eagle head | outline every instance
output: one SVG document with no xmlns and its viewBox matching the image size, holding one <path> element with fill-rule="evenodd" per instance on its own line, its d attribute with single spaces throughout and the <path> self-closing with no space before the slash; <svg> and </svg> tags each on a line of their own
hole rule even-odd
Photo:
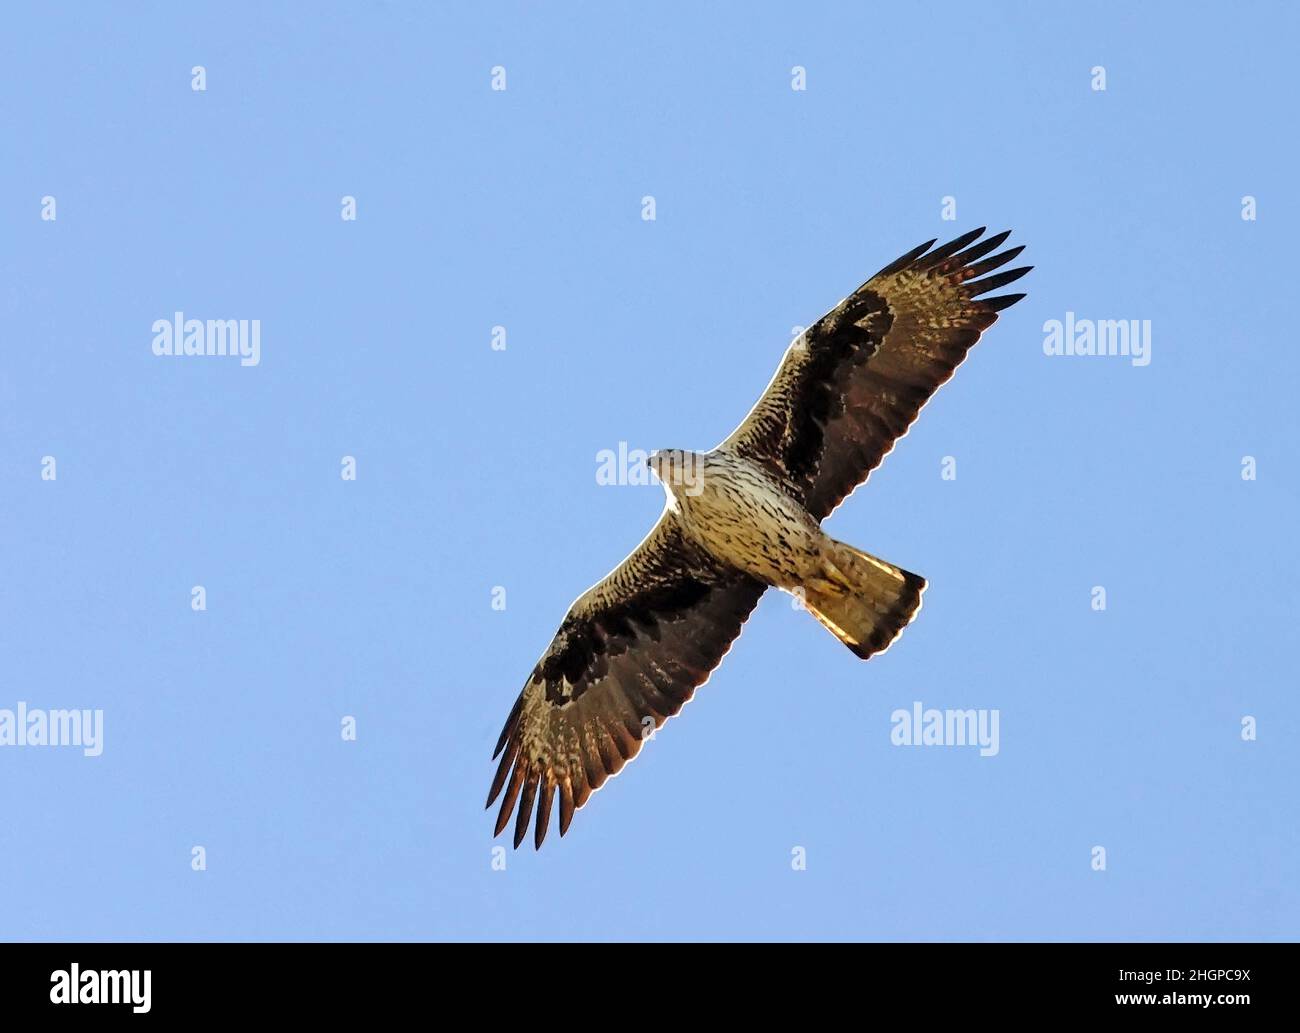
<svg viewBox="0 0 1300 1033">
<path fill-rule="evenodd" d="M 646 460 L 648 466 L 671 496 L 685 495 L 696 496 L 703 491 L 705 458 L 702 454 L 679 449 L 654 450 Z"/>
</svg>

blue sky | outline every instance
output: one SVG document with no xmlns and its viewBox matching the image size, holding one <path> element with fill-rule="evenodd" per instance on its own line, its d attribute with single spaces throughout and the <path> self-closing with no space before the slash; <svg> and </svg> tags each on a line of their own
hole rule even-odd
<svg viewBox="0 0 1300 1033">
<path fill-rule="evenodd" d="M 139 5 L 5 12 L 0 44 L 0 298 L 6 330 L 0 360 L 0 707 L 103 709 L 104 753 L 1 746 L 0 937 L 8 939 L 436 939 L 441 938 L 1280 939 L 1300 936 L 1296 739 L 1298 355 L 1294 339 L 1294 9 L 1279 3 L 1195 14 L 1173 5 L 675 5 L 656 11 L 611 5 Z M 488 757 L 506 712 L 572 599 L 625 555 L 660 513 L 661 489 L 596 483 L 601 449 L 712 446 L 733 428 L 768 381 L 790 336 L 907 248 L 986 224 L 1027 245 L 1029 298 L 1007 312 L 880 470 L 826 525 L 830 533 L 930 578 L 924 612 L 888 655 L 864 664 L 772 593 L 697 700 L 557 837 L 493 870 Z M 913 705 L 998 710 L 1000 752 L 890 745 L 891 713 Z M 186 316 L 261 320 L 261 362 L 152 354 L 152 323 Z M 1045 322 L 1081 318 L 1151 320 L 1151 361 L 1043 354 Z"/>
</svg>

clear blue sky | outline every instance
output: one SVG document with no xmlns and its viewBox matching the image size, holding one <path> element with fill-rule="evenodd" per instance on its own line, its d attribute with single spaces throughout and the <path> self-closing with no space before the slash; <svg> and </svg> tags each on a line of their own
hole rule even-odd
<svg viewBox="0 0 1300 1033">
<path fill-rule="evenodd" d="M 1297 419 L 1294 7 L 1245 4 L 1217 13 L 1156 4 L 997 4 L 681 6 L 660 11 L 612 5 L 331 6 L 236 4 L 6 10 L 0 44 L 0 306 L 0 708 L 103 708 L 105 751 L 0 747 L 0 936 L 7 938 L 1117 938 L 1294 938 L 1300 934 L 1297 821 Z M 789 337 L 907 247 L 986 224 L 1027 245 L 1029 299 L 1008 311 L 877 474 L 827 524 L 832 533 L 930 578 L 924 613 L 888 655 L 863 665 L 783 596 L 770 595 L 697 700 L 557 837 L 492 871 L 489 755 L 506 712 L 572 599 L 625 555 L 660 513 L 660 488 L 596 484 L 601 448 L 710 447 L 732 429 L 767 382 Z M 919 700 L 929 707 L 998 709 L 1001 752 L 891 746 L 890 712 Z M 152 322 L 186 316 L 261 320 L 261 364 L 153 355 Z M 1152 361 L 1043 355 L 1043 323 L 1066 316 L 1152 321 Z M 342 456 L 357 457 L 357 481 L 340 479 Z M 207 588 L 207 612 L 191 610 L 192 586 Z M 342 196 L 357 198 L 357 221 L 340 219 Z"/>
</svg>

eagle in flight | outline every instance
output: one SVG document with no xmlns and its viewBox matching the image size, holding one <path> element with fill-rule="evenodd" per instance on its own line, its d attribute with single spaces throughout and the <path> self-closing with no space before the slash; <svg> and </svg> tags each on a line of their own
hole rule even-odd
<svg viewBox="0 0 1300 1033">
<path fill-rule="evenodd" d="M 668 494 L 663 514 L 645 538 L 619 566 L 575 601 L 510 711 L 493 756 L 500 758 L 486 805 L 504 792 L 494 834 L 500 834 L 515 812 L 514 847 L 520 846 L 536 806 L 534 846 L 542 844 L 558 794 L 560 835 L 565 835 L 576 809 L 638 753 L 647 736 L 678 712 L 722 660 L 766 588 L 773 586 L 797 594 L 818 621 L 863 660 L 887 648 L 920 609 L 924 578 L 827 536 L 818 526 L 888 454 L 938 387 L 948 380 L 985 329 L 1024 293 L 981 298 L 1028 273 L 1028 266 L 991 274 L 1021 253 L 1022 246 L 998 252 L 1009 231 L 980 240 L 981 228 L 932 251 L 933 239 L 895 260 L 805 331 L 788 348 L 770 384 L 740 426 L 712 452 L 658 451 L 647 461 Z"/>
</svg>

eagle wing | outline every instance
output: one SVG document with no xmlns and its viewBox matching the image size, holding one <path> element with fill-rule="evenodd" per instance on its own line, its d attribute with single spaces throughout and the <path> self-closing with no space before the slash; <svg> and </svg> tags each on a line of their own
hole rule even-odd
<svg viewBox="0 0 1300 1033">
<path fill-rule="evenodd" d="M 550 645 L 528 679 L 503 728 L 493 756 L 501 759 L 486 803 L 489 807 L 505 788 L 495 832 L 503 831 L 518 800 L 514 834 L 515 848 L 522 842 L 536 801 L 535 847 L 540 847 L 546 833 L 555 793 L 560 794 L 560 835 L 566 833 L 574 811 L 639 752 L 645 737 L 680 710 L 723 658 L 766 587 L 754 578 L 723 568 L 688 543 L 674 513 L 667 508 L 650 533 L 618 567 L 574 602 Z"/>
<path fill-rule="evenodd" d="M 886 456 L 939 386 L 948 380 L 984 330 L 996 321 L 997 313 L 1025 296 L 1019 293 L 981 299 L 982 295 L 1018 279 L 1033 267 L 1026 266 L 986 276 L 1018 255 L 1024 247 L 1015 247 L 989 257 L 1009 237 L 1009 230 L 974 244 L 984 231 L 982 227 L 932 251 L 934 239 L 898 258 L 801 334 L 787 351 L 771 383 L 741 425 L 720 447 L 760 462 L 781 478 L 818 521 L 829 515 Z"/>
</svg>

